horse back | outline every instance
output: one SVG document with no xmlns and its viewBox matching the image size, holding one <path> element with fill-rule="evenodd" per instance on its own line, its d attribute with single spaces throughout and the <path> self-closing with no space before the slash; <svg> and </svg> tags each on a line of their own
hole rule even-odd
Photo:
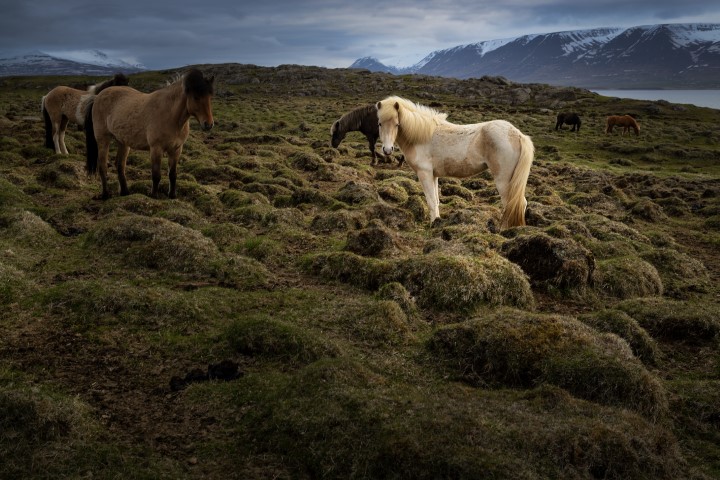
<svg viewBox="0 0 720 480">
<path fill-rule="evenodd" d="M 136 149 L 147 150 L 149 147 L 146 133 L 147 125 L 147 116 L 145 112 L 148 94 L 143 93 L 127 86 L 112 86 L 101 91 L 95 98 L 92 114 L 96 137 L 112 137 L 124 144 Z"/>
<path fill-rule="evenodd" d="M 52 89 L 45 97 L 45 107 L 51 114 L 55 113 L 55 114 L 59 113 L 74 121 L 75 119 L 75 111 L 80 98 L 87 93 L 86 91 L 64 86 L 59 86 Z"/>
</svg>

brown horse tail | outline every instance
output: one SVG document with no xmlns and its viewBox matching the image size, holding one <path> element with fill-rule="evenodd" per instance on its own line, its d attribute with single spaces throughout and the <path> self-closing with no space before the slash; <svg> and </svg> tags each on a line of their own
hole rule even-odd
<svg viewBox="0 0 720 480">
<path fill-rule="evenodd" d="M 86 170 L 89 175 L 93 175 L 97 172 L 98 156 L 98 145 L 95 136 L 92 118 L 92 113 L 94 102 L 94 96 L 88 103 L 86 109 L 84 125 L 84 129 L 86 138 Z"/>
<path fill-rule="evenodd" d="M 525 197 L 526 186 L 534 156 L 535 149 L 531 139 L 524 134 L 520 134 L 520 154 L 508 186 L 508 200 L 503 213 L 501 223 L 501 228 L 506 228 L 525 225 L 525 212 L 527 204 Z"/>
<path fill-rule="evenodd" d="M 45 147 L 53 150 L 55 149 L 52 130 L 52 123 L 48 112 L 45 106 L 45 96 L 42 99 L 41 105 L 45 128 Z"/>
</svg>

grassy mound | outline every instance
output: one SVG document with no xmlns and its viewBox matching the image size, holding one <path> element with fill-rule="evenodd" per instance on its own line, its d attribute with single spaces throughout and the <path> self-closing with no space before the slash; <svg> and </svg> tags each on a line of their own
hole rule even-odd
<svg viewBox="0 0 720 480">
<path fill-rule="evenodd" d="M 292 364 L 304 364 L 311 363 L 325 357 L 337 357 L 340 353 L 339 348 L 316 333 L 300 328 L 290 323 L 264 316 L 255 316 L 234 321 L 228 329 L 226 336 L 231 348 L 239 353 L 252 356 L 258 356 Z"/>
<path fill-rule="evenodd" d="M 428 342 L 430 351 L 442 358 L 456 375 L 472 384 L 520 387 L 526 387 L 548 383 L 562 387 L 578 397 L 610 405 L 619 405 L 636 410 L 653 418 L 663 415 L 667 409 L 666 395 L 661 385 L 632 354 L 626 343 L 614 335 L 600 334 L 575 319 L 554 315 L 529 314 L 524 312 L 507 310 L 497 314 L 443 327 L 437 330 Z"/>
<path fill-rule="evenodd" d="M 24 273 L 13 266 L 4 263 L 0 260 L 0 305 L 8 305 L 17 301 L 27 292 L 30 285 Z"/>
<path fill-rule="evenodd" d="M 535 285 L 553 286 L 562 289 L 570 289 L 583 290 L 591 280 L 595 267 L 595 261 L 592 253 L 571 239 L 557 239 L 543 233 L 536 233 L 529 235 L 522 235 L 510 240 L 503 244 L 501 251 L 506 258 L 519 265 Z"/>
<path fill-rule="evenodd" d="M 465 312 L 474 310 L 478 306 L 487 304 L 532 307 L 534 300 L 528 281 L 518 267 L 496 254 L 489 254 L 483 258 L 432 254 L 396 260 L 381 260 L 362 257 L 348 252 L 338 252 L 307 257 L 303 263 L 304 268 L 310 273 L 352 284 L 364 288 L 375 290 L 383 284 L 396 281 L 402 284 L 409 292 L 417 297 L 418 305 L 437 310 Z"/>
<path fill-rule="evenodd" d="M 694 294 L 708 292 L 710 278 L 707 270 L 701 262 L 672 248 L 659 248 L 640 255 L 642 259 L 650 263 L 656 268 L 664 286 L 664 294 L 677 298 L 686 298 Z"/>
<path fill-rule="evenodd" d="M 605 295 L 622 299 L 655 295 L 663 295 L 663 284 L 659 274 L 655 267 L 649 263 L 635 256 L 628 256 L 598 261 L 593 280 L 595 289 Z"/>
<path fill-rule="evenodd" d="M 704 342 L 717 340 L 720 335 L 720 305 L 711 303 L 697 303 L 660 298 L 640 298 L 621 302 L 615 307 L 625 312 L 633 318 L 654 337 L 670 341 L 674 340 L 694 342 Z"/>
<path fill-rule="evenodd" d="M 581 315 L 577 319 L 592 327 L 599 332 L 613 333 L 626 341 L 632 350 L 634 355 L 646 364 L 652 366 L 656 365 L 660 355 L 659 348 L 647 331 L 640 326 L 637 321 L 621 310 L 609 309 Z"/>
<path fill-rule="evenodd" d="M 159 478 L 162 474 L 176 476 L 182 473 L 174 466 L 159 462 L 156 457 L 115 442 L 94 423 L 91 409 L 76 398 L 59 395 L 29 384 L 0 368 L 0 472 L 0 478 L 81 478 L 90 475 L 101 478 Z"/>
<path fill-rule="evenodd" d="M 213 241 L 203 235 L 198 231 L 161 218 L 135 215 L 124 215 L 107 219 L 94 228 L 87 236 L 87 242 L 91 245 L 96 245 L 108 251 L 122 255 L 127 264 L 160 270 L 213 276 L 224 284 L 242 289 L 251 288 L 264 285 L 269 275 L 264 267 L 258 262 L 238 255 L 221 253 Z"/>
<path fill-rule="evenodd" d="M 572 398 L 562 390 L 546 387 L 524 394 L 509 391 L 483 392 L 453 384 L 442 386 L 431 384 L 419 388 L 393 381 L 350 359 L 322 359 L 298 371 L 270 376 L 251 375 L 244 377 L 232 397 L 242 405 L 252 405 L 240 419 L 236 429 L 241 445 L 256 444 L 269 458 L 282 458 L 286 477 L 367 478 L 482 478 L 505 479 L 568 478 L 645 478 L 672 479 L 686 471 L 676 442 L 668 432 L 627 411 L 615 411 Z M 241 469 L 244 461 L 240 456 L 238 465 Z"/>
</svg>

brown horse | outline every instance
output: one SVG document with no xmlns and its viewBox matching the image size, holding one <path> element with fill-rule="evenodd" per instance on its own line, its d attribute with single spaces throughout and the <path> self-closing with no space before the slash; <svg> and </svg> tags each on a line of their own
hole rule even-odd
<svg viewBox="0 0 720 480">
<path fill-rule="evenodd" d="M 614 126 L 624 127 L 621 136 L 628 132 L 631 127 L 638 136 L 640 129 L 634 118 L 628 115 L 624 115 L 622 116 L 608 116 L 606 120 L 606 128 L 605 133 L 608 134 L 612 133 Z"/>
<path fill-rule="evenodd" d="M 125 75 L 118 73 L 111 79 L 92 86 L 85 90 L 81 90 L 65 86 L 57 86 L 41 99 L 41 110 L 43 114 L 45 126 L 45 146 L 54 150 L 56 154 L 68 154 L 64 139 L 67 127 L 70 122 L 76 123 L 80 127 L 84 125 L 85 111 L 88 100 L 108 87 L 113 86 L 123 86 L 129 84 L 129 80 Z"/>
<path fill-rule="evenodd" d="M 211 101 L 213 96 L 214 76 L 206 78 L 198 69 L 192 69 L 171 84 L 149 94 L 142 93 L 129 87 L 111 87 L 96 96 L 87 110 L 85 122 L 87 153 L 87 172 L 92 175 L 99 169 L 102 186 L 102 199 L 110 198 L 107 182 L 107 166 L 110 144 L 114 138 L 118 145 L 116 163 L 121 195 L 129 195 L 125 173 L 127 156 L 131 148 L 150 151 L 152 170 L 152 196 L 157 198 L 161 172 L 161 161 L 164 153 L 168 155 L 170 187 L 168 195 L 171 199 L 176 197 L 177 164 L 190 130 L 189 123 L 190 117 L 195 117 L 204 131 L 210 130 L 214 124 Z"/>
<path fill-rule="evenodd" d="M 379 137 L 379 132 L 377 110 L 375 103 L 370 105 L 360 106 L 345 114 L 339 119 L 334 122 L 331 128 L 331 145 L 336 149 L 343 140 L 348 132 L 353 131 L 359 131 L 364 135 L 368 141 L 370 154 L 372 158 L 371 165 L 376 165 L 378 154 L 375 149 L 375 145 Z M 399 166 L 403 164 L 404 158 L 401 156 L 399 160 Z M 386 156 L 382 155 L 386 163 L 391 160 Z"/>
</svg>

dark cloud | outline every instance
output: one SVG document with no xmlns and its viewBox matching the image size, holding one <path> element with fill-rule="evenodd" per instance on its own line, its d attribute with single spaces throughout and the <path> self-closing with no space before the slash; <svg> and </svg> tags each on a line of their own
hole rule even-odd
<svg viewBox="0 0 720 480">
<path fill-rule="evenodd" d="M 383 58 L 426 53 L 456 45 L 525 34 L 609 26 L 627 26 L 657 23 L 693 22 L 720 22 L 720 4 L 716 1 L 654 1 L 603 0 L 588 2 L 573 0 L 507 0 L 502 2 L 483 0 L 408 0 L 349 2 L 341 0 L 274 1 L 244 2 L 225 0 L 206 2 L 127 0 L 110 4 L 75 0 L 58 1 L 38 0 L 30 2 L 5 2 L 0 20 L 0 54 L 17 53 L 35 50 L 56 51 L 99 49 L 141 62 L 153 69 L 196 63 L 234 62 L 273 65 L 284 63 L 312 64 L 333 67 L 346 66 L 360 56 L 373 55 Z"/>
</svg>

